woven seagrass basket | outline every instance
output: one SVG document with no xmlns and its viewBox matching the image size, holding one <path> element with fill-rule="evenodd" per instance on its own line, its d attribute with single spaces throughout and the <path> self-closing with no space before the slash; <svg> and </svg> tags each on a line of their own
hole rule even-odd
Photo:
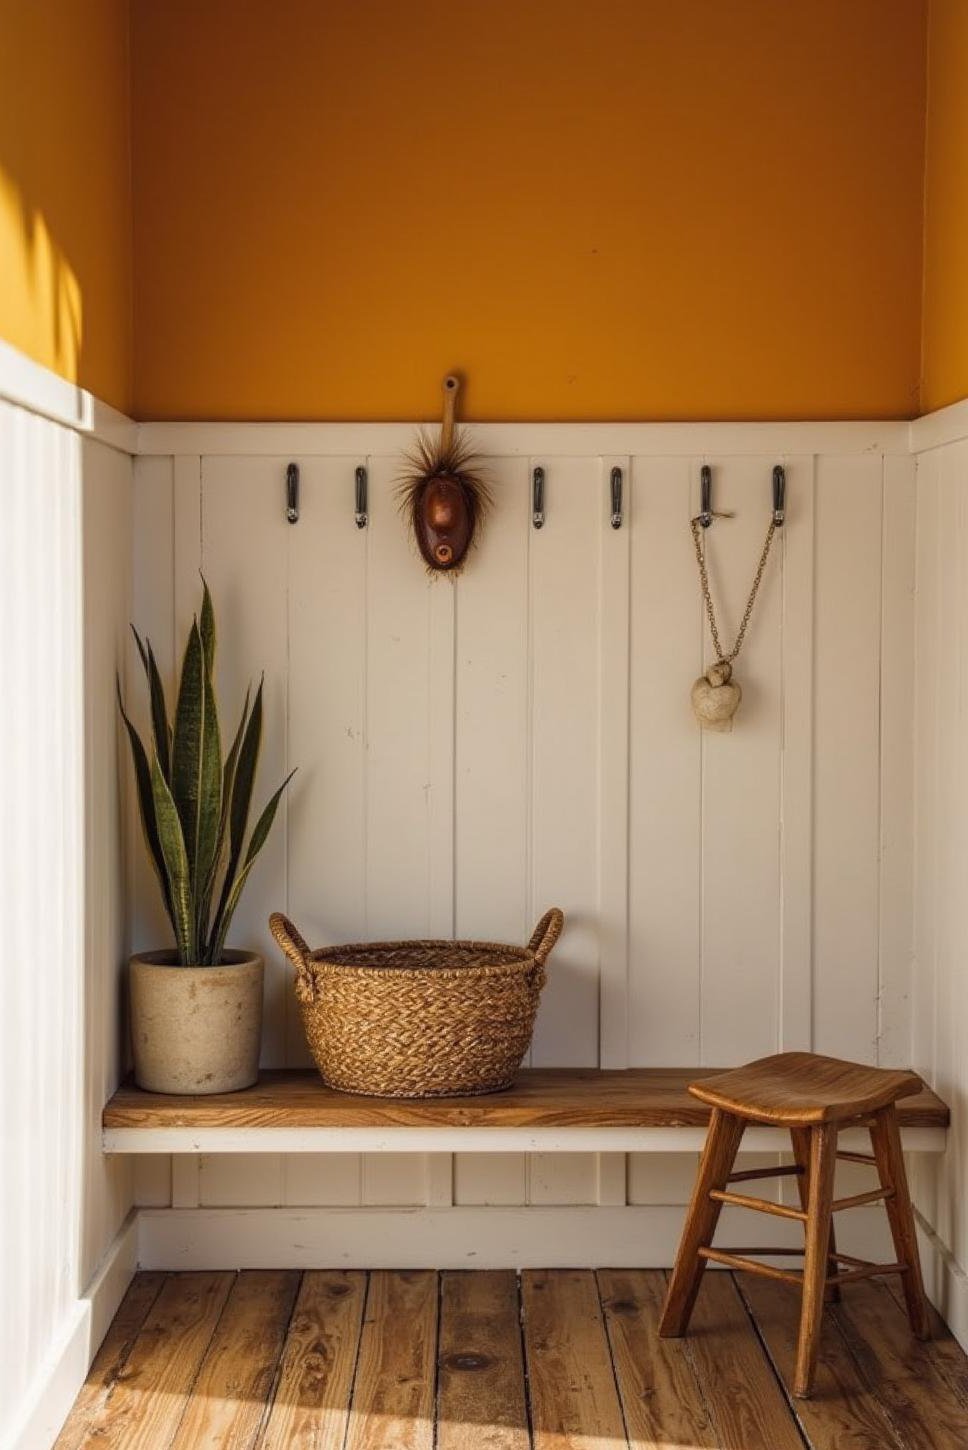
<svg viewBox="0 0 968 1450">
<path fill-rule="evenodd" d="M 270 919 L 272 934 L 296 969 L 295 989 L 301 1008 L 306 1039 L 323 1079 L 334 1089 L 373 1096 L 426 1097 L 484 1094 L 509 1087 L 530 1043 L 538 1002 L 545 979 L 545 963 L 563 927 L 563 914 L 556 908 L 545 913 L 526 948 L 475 941 L 410 941 L 344 945 L 311 951 L 290 920 L 276 912 Z"/>
</svg>

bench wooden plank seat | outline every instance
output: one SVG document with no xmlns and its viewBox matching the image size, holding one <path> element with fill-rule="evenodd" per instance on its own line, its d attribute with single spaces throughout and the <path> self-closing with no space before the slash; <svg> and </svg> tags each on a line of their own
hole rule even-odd
<svg viewBox="0 0 968 1450">
<path fill-rule="evenodd" d="M 412 1100 L 371 1098 L 329 1090 L 314 1070 L 265 1071 L 255 1087 L 232 1094 L 188 1097 L 146 1093 L 131 1084 L 124 1084 L 104 1107 L 103 1144 L 107 1152 L 382 1151 L 699 1151 L 712 1109 L 688 1093 L 688 1084 L 715 1070 L 692 1067 L 610 1071 L 591 1069 L 523 1069 L 510 1090 L 478 1097 Z M 925 1089 L 897 1103 L 906 1148 L 916 1151 L 943 1151 L 950 1111 L 935 1094 Z M 789 1145 L 783 1131 L 766 1126 L 750 1129 L 743 1148 L 756 1149 Z"/>
</svg>

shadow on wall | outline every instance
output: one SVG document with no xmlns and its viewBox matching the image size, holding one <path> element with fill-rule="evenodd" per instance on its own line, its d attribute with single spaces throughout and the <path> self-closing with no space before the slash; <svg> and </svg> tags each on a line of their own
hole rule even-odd
<svg viewBox="0 0 968 1450">
<path fill-rule="evenodd" d="M 73 383 L 78 381 L 83 340 L 83 308 L 81 288 L 75 272 L 50 231 L 42 212 L 32 207 L 8 174 L 0 167 L 0 293 L 6 341 Z"/>
</svg>

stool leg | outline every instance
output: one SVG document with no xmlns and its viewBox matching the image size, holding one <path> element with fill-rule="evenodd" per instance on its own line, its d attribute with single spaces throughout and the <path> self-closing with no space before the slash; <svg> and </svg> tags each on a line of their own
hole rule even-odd
<svg viewBox="0 0 968 1450">
<path fill-rule="evenodd" d="M 885 1200 L 897 1261 L 906 1265 L 901 1281 L 911 1327 L 917 1338 L 927 1340 L 930 1336 L 930 1323 L 920 1264 L 913 1211 L 909 1194 L 895 1109 L 893 1105 L 876 1114 L 870 1131 L 881 1187 L 893 1189 L 893 1195 Z"/>
<path fill-rule="evenodd" d="M 836 1126 L 825 1124 L 810 1130 L 809 1180 L 800 1326 L 793 1394 L 799 1398 L 806 1398 L 811 1393 L 819 1345 L 829 1248 L 837 1141 Z"/>
<path fill-rule="evenodd" d="M 804 1211 L 808 1211 L 809 1201 L 810 1150 L 810 1129 L 792 1128 L 790 1131 L 795 1161 L 802 1171 L 796 1178 L 802 1207 Z M 838 1267 L 834 1257 L 836 1246 L 834 1223 L 831 1217 L 828 1253 L 828 1264 L 832 1266 L 830 1272 L 836 1273 Z M 839 1302 L 842 1296 L 838 1284 L 825 1287 L 824 1302 L 829 1303 Z"/>
<path fill-rule="evenodd" d="M 706 1263 L 698 1254 L 699 1248 L 710 1246 L 723 1204 L 709 1197 L 711 1189 L 725 1189 L 746 1124 L 742 1119 L 714 1108 L 687 1216 L 658 1331 L 661 1337 L 678 1337 L 686 1332 Z"/>
</svg>

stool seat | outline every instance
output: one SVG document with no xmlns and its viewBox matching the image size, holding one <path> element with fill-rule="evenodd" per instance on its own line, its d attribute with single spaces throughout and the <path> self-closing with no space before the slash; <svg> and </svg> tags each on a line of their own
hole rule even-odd
<svg viewBox="0 0 968 1450">
<path fill-rule="evenodd" d="M 826 1123 L 839 1123 L 871 1114 L 923 1089 L 922 1079 L 912 1071 L 876 1068 L 811 1053 L 794 1051 L 773 1055 L 689 1084 L 689 1094 L 709 1105 L 757 1122 L 792 1127 L 806 1127 Z"/>
</svg>

